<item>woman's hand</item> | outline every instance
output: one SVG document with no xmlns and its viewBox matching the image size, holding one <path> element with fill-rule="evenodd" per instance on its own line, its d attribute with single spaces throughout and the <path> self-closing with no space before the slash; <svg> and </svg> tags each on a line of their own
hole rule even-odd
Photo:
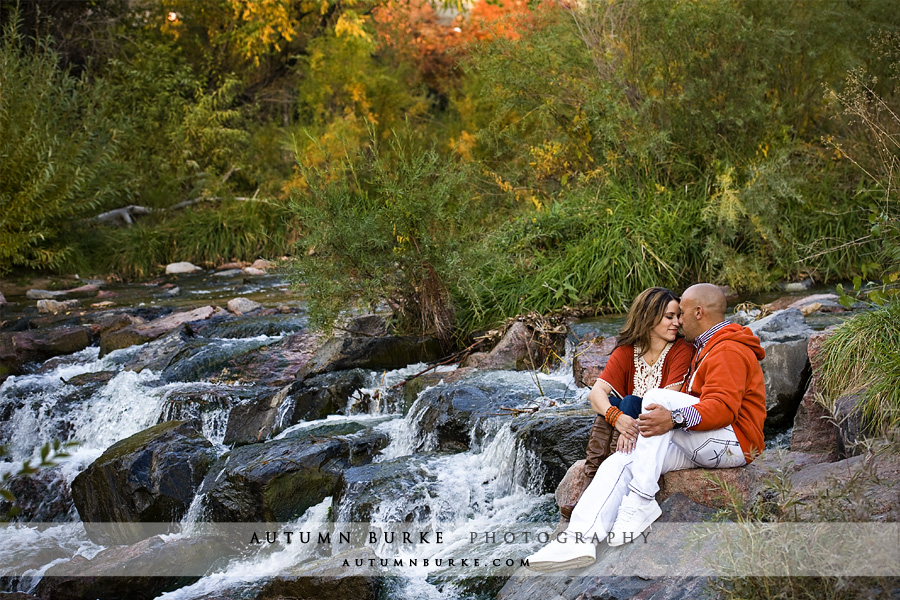
<svg viewBox="0 0 900 600">
<path fill-rule="evenodd" d="M 615 429 L 619 431 L 620 435 L 617 442 L 617 450 L 627 454 L 631 452 L 634 448 L 639 434 L 637 420 L 625 414 L 621 414 L 616 421 Z"/>
</svg>

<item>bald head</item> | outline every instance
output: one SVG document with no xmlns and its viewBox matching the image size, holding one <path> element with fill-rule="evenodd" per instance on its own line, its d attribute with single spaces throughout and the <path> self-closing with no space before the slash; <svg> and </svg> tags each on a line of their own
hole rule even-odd
<svg viewBox="0 0 900 600">
<path fill-rule="evenodd" d="M 687 340 L 691 341 L 715 325 L 723 321 L 727 307 L 727 302 L 724 294 L 718 286 L 707 283 L 700 283 L 687 288 L 682 295 L 681 306 L 683 313 L 683 331 Z"/>
</svg>

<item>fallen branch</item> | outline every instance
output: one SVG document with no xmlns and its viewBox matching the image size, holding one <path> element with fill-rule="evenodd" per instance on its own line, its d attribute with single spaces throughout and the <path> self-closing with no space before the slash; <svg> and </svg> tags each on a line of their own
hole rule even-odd
<svg viewBox="0 0 900 600">
<path fill-rule="evenodd" d="M 155 210 L 148 207 L 133 205 L 124 207 L 108 211 L 93 218 L 93 220 L 100 222 L 107 222 L 116 223 L 120 222 L 128 227 L 133 224 L 133 217 L 147 215 Z"/>
</svg>

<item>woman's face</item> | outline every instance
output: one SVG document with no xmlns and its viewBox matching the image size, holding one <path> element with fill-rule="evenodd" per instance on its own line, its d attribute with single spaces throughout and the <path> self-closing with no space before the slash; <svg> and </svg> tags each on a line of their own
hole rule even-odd
<svg viewBox="0 0 900 600">
<path fill-rule="evenodd" d="M 651 338 L 658 338 L 670 342 L 675 341 L 681 322 L 681 310 L 678 302 L 672 299 L 668 304 L 660 322 L 656 324 L 650 332 Z"/>
</svg>

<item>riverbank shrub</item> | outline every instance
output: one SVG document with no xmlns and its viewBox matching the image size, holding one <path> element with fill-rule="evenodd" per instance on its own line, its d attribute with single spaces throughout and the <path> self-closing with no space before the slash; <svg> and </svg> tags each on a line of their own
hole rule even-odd
<svg viewBox="0 0 900 600">
<path fill-rule="evenodd" d="M 448 343 L 455 332 L 454 306 L 449 291 L 457 271 L 459 250 L 469 236 L 473 204 L 465 170 L 452 160 L 444 158 L 432 147 L 421 147 L 397 132 L 384 146 L 373 136 L 369 149 L 337 156 L 324 167 L 301 165 L 308 192 L 297 196 L 290 205 L 304 232 L 290 272 L 293 282 L 304 285 L 309 298 L 310 322 L 330 330 L 347 306 L 360 306 L 369 310 L 383 306 L 392 312 L 399 331 L 435 335 Z M 331 171 L 344 174 L 333 178 Z"/>
</svg>

